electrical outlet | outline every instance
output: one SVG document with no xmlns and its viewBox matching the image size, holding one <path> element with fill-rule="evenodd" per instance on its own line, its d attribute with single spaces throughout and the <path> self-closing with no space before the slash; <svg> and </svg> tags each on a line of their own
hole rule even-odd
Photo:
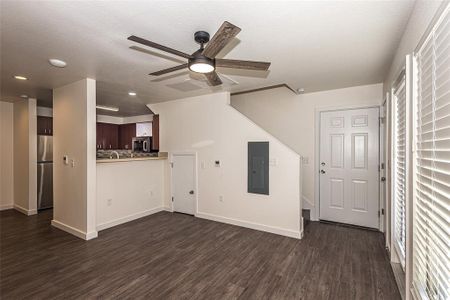
<svg viewBox="0 0 450 300">
<path fill-rule="evenodd" d="M 107 206 L 111 206 L 112 204 L 112 199 L 107 199 Z"/>
</svg>

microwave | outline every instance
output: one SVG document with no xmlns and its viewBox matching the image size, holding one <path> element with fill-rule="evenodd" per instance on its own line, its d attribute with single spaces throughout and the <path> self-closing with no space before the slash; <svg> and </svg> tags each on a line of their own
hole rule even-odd
<svg viewBox="0 0 450 300">
<path fill-rule="evenodd" d="M 150 137 L 136 137 L 132 138 L 132 151 L 135 152 L 143 152 L 150 153 L 151 151 L 151 146 L 152 138 Z"/>
</svg>

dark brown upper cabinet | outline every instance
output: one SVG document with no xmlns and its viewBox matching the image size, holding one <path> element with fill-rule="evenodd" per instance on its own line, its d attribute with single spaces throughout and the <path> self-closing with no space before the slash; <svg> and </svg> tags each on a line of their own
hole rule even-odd
<svg viewBox="0 0 450 300">
<path fill-rule="evenodd" d="M 104 150 L 113 149 L 118 149 L 119 147 L 119 125 L 106 123 L 97 123 L 97 149 L 106 149 Z"/>
<path fill-rule="evenodd" d="M 136 135 L 136 123 L 132 123 L 128 124 L 124 124 L 119 126 L 119 147 L 120 149 L 131 150 L 132 148 L 132 140 Z"/>
<path fill-rule="evenodd" d="M 53 135 L 53 118 L 51 117 L 37 116 L 37 134 L 40 135 Z"/>
<path fill-rule="evenodd" d="M 152 151 L 159 151 L 159 115 L 155 115 L 153 116 L 152 127 Z"/>
</svg>

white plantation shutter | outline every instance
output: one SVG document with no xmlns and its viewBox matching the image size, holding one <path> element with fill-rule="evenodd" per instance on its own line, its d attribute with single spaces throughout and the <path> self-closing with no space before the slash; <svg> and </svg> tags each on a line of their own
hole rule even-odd
<svg viewBox="0 0 450 300">
<path fill-rule="evenodd" d="M 450 22 L 449 5 L 445 10 L 416 54 L 417 78 L 417 94 L 415 106 L 416 113 L 414 176 L 415 180 L 414 201 L 413 242 L 413 287 L 416 297 L 422 299 L 450 299 L 450 235 L 449 231 L 450 217 L 450 96 Z"/>
<path fill-rule="evenodd" d="M 405 270 L 405 263 L 406 243 L 405 239 L 406 235 L 406 197 L 406 127 L 406 81 L 405 74 L 403 71 L 398 80 L 393 92 L 394 98 L 394 112 L 395 116 L 394 121 L 394 177 L 393 184 L 394 224 L 394 246 L 400 259 L 401 265 Z"/>
</svg>

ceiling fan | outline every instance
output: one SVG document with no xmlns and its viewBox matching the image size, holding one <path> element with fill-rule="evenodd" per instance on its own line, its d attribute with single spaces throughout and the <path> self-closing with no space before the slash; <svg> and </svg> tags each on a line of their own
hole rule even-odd
<svg viewBox="0 0 450 300">
<path fill-rule="evenodd" d="M 194 72 L 204 74 L 211 86 L 216 86 L 223 83 L 216 72 L 216 67 L 264 71 L 268 70 L 271 63 L 269 62 L 249 61 L 225 59 L 216 58 L 216 56 L 241 30 L 240 28 L 226 21 L 225 21 L 210 41 L 209 32 L 201 31 L 195 32 L 194 37 L 195 41 L 200 44 L 200 49 L 191 54 L 185 53 L 150 41 L 133 35 L 128 37 L 129 40 L 154 48 L 182 57 L 188 59 L 187 63 L 155 72 L 148 75 L 158 76 L 186 68 Z"/>
</svg>

